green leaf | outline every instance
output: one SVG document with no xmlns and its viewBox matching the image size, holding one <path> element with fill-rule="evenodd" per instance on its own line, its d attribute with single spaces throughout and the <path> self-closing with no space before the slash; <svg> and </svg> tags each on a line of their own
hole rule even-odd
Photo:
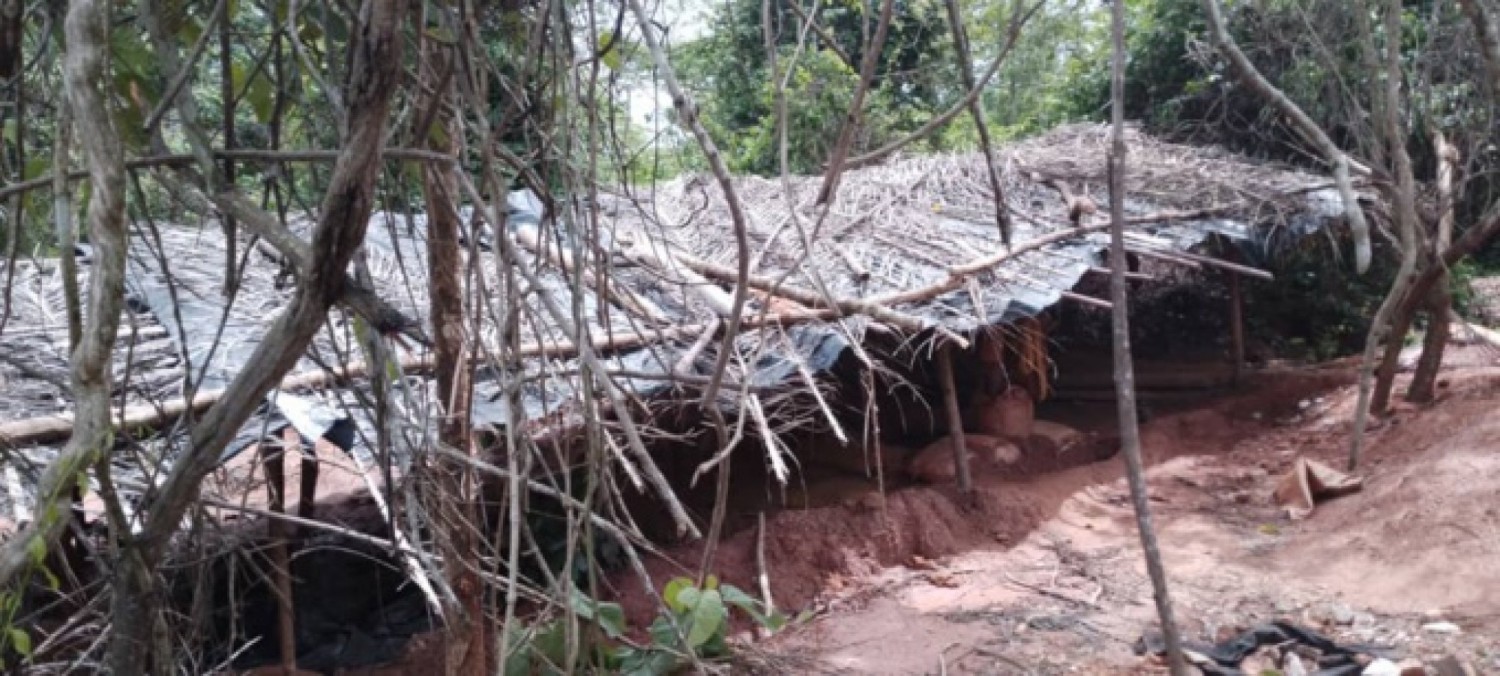
<svg viewBox="0 0 1500 676">
<path fill-rule="evenodd" d="M 189 44 L 196 43 L 201 36 L 204 29 L 198 20 L 191 18 L 187 18 L 177 29 L 177 33 L 182 42 Z"/>
<path fill-rule="evenodd" d="M 663 592 L 663 599 L 668 606 L 675 612 L 682 612 L 687 607 L 683 602 L 679 601 L 679 596 L 684 589 L 691 589 L 694 587 L 693 583 L 690 579 L 683 577 L 679 577 L 671 580 L 665 585 Z"/>
<path fill-rule="evenodd" d="M 762 612 L 759 602 L 754 599 L 744 592 L 736 587 L 725 584 L 719 590 L 723 597 L 724 602 L 730 606 L 738 608 L 753 618 L 759 625 L 773 630 L 781 628 L 785 623 L 784 618 L 778 618 L 777 613 L 769 617 Z"/>
<path fill-rule="evenodd" d="M 696 587 L 690 585 L 679 589 L 676 595 L 676 602 L 678 607 L 674 609 L 679 613 L 689 613 L 697 606 L 703 592 Z"/>
<path fill-rule="evenodd" d="M 258 122 L 264 124 L 269 122 L 274 112 L 274 91 L 273 84 L 262 71 L 253 78 L 243 96 L 245 101 L 249 103 Z"/>
<path fill-rule="evenodd" d="M 50 156 L 34 156 L 28 160 L 23 170 L 23 179 L 32 179 L 42 176 L 50 166 L 52 159 Z"/>
<path fill-rule="evenodd" d="M 231 75 L 232 91 L 237 93 L 245 90 L 247 72 L 243 66 L 236 62 L 231 64 Z"/>
<path fill-rule="evenodd" d="M 627 649 L 623 652 L 619 672 L 627 676 L 666 676 L 673 673 L 681 666 L 681 662 L 677 656 L 669 652 L 661 650 L 645 650 Z"/>
<path fill-rule="evenodd" d="M 431 147 L 440 148 L 447 148 L 449 143 L 450 139 L 444 124 L 438 120 L 433 120 L 428 130 L 428 141 Z"/>
<path fill-rule="evenodd" d="M 91 486 L 87 472 L 78 472 L 75 478 L 77 490 L 80 496 L 85 496 L 91 491 Z M 105 447 L 113 446 L 107 441 Z"/>
<path fill-rule="evenodd" d="M 39 569 L 40 571 L 46 579 L 48 589 L 52 591 L 58 591 L 60 588 L 60 581 L 54 573 L 46 566 L 41 566 Z"/>
<path fill-rule="evenodd" d="M 504 670 L 505 676 L 530 676 L 533 655 L 532 638 L 532 631 L 529 629 L 511 637 Z"/>
<path fill-rule="evenodd" d="M 25 657 L 30 657 L 32 653 L 32 647 L 31 638 L 27 632 L 15 627 L 10 627 L 7 632 L 9 641 L 16 652 Z"/>
<path fill-rule="evenodd" d="M 618 43 L 613 32 L 605 31 L 599 35 L 597 49 L 601 52 L 600 57 L 605 66 L 614 71 L 621 71 L 622 59 Z"/>
<path fill-rule="evenodd" d="M 648 632 L 651 637 L 654 644 L 661 646 L 675 646 L 678 642 L 678 635 L 669 618 L 663 615 L 659 615 L 648 628 Z"/>
<path fill-rule="evenodd" d="M 45 561 L 47 553 L 47 548 L 44 539 L 40 537 L 34 537 L 27 545 L 27 549 L 28 557 L 33 564 L 38 566 L 42 565 Z"/>
<path fill-rule="evenodd" d="M 567 644 L 566 629 L 564 623 L 559 621 L 549 624 L 546 629 L 533 640 L 533 649 L 537 655 L 544 658 L 552 664 L 562 664 L 567 658 Z"/>
<path fill-rule="evenodd" d="M 611 639 L 619 638 L 625 633 L 626 622 L 622 607 L 615 603 L 600 602 L 587 596 L 577 588 L 573 588 L 572 606 L 575 613 L 582 619 L 595 622 L 605 633 Z"/>
<path fill-rule="evenodd" d="M 698 649 L 724 630 L 727 617 L 727 609 L 718 590 L 710 590 L 701 593 L 691 611 L 691 625 L 688 631 L 687 642 L 692 649 Z"/>
</svg>

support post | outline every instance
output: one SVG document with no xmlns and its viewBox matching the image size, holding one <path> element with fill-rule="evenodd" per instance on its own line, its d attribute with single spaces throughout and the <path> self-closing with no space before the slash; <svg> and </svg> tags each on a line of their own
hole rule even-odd
<svg viewBox="0 0 1500 676">
<path fill-rule="evenodd" d="M 1238 273 L 1232 271 L 1228 272 L 1230 296 L 1231 356 L 1233 362 L 1232 381 L 1236 386 L 1240 383 L 1245 363 L 1245 346 L 1241 279 Z"/>
<path fill-rule="evenodd" d="M 973 489 L 967 449 L 953 371 L 951 351 L 954 347 L 949 343 L 943 343 L 938 349 L 937 364 L 940 386 L 942 392 L 949 429 L 949 434 L 954 454 L 955 469 L 959 490 L 967 496 Z"/>
<path fill-rule="evenodd" d="M 289 548 L 286 535 L 288 530 L 281 519 L 272 518 L 266 523 L 271 541 L 271 555 L 278 613 L 278 639 L 282 671 L 288 676 L 297 673 L 296 660 L 295 618 Z M 285 466 L 286 452 L 296 444 L 301 445 L 301 436 L 289 425 L 283 432 L 283 440 L 278 444 L 265 440 L 260 445 L 260 452 L 266 479 L 268 498 L 268 511 L 280 515 L 285 514 Z"/>
</svg>

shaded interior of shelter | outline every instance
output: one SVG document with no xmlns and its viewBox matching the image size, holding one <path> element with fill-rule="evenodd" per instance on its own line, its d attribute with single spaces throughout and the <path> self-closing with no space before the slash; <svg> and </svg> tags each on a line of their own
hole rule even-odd
<svg viewBox="0 0 1500 676">
<path fill-rule="evenodd" d="M 819 377 L 838 430 L 811 400 L 786 406 L 794 417 L 771 417 L 789 473 L 784 483 L 773 475 L 765 441 L 751 430 L 729 460 L 732 479 L 724 535 L 755 527 L 759 513 L 853 504 L 880 491 L 902 491 L 918 482 L 905 470 L 914 453 L 945 440 L 948 433 L 930 335 L 904 336 L 871 331 L 861 347 L 882 369 L 873 382 L 861 358 L 848 347 Z M 1000 382 L 1024 387 L 1039 400 L 1035 416 L 1095 435 L 1088 451 L 1056 455 L 1023 443 L 1023 460 L 1010 466 L 975 470 L 1018 480 L 1112 457 L 1118 451 L 1109 309 L 1066 299 L 1036 317 L 969 336 L 972 347 L 953 353 L 956 391 L 966 413 Z M 399 657 L 408 638 L 440 624 L 390 551 L 335 534 L 305 527 L 290 535 L 299 667 L 316 671 L 374 665 Z M 1227 275 L 1200 271 L 1189 275 L 1149 262 L 1134 261 L 1136 301 L 1131 306 L 1139 395 L 1144 416 L 1187 407 L 1236 386 Z M 277 603 L 269 565 L 272 543 L 263 517 L 214 510 L 228 542 L 204 563 L 175 569 L 175 601 L 183 608 L 208 608 L 200 625 L 220 649 L 203 657 L 206 664 L 229 660 L 239 668 L 277 663 Z M 706 530 L 714 505 L 716 473 L 699 471 L 720 449 L 687 390 L 653 413 L 653 456 L 695 521 Z M 391 534 L 378 508 L 336 443 L 302 439 L 302 451 L 318 458 L 316 509 L 302 505 L 303 464 L 289 454 L 285 461 L 285 510 L 385 539 Z M 560 567 L 565 527 L 559 502 L 534 492 L 528 495 L 528 522 L 537 550 L 523 557 L 523 575 L 540 582 L 539 558 Z M 679 533 L 657 494 L 629 487 L 621 477 L 622 499 L 642 533 L 658 544 L 671 545 Z M 269 500 L 258 448 L 234 458 L 216 477 L 220 491 L 240 494 L 247 505 L 264 507 Z M 491 543 L 505 543 L 503 485 L 493 480 L 485 492 L 485 525 Z M 604 535 L 594 541 L 599 564 L 609 571 L 622 565 L 619 548 Z M 1106 299 L 1109 278 L 1093 273 L 1082 278 L 1073 293 Z M 549 437 L 550 449 L 582 457 L 577 434 Z M 1039 338 L 1049 364 L 1043 372 L 1027 364 L 1024 353 Z M 491 461 L 504 465 L 500 433 L 488 432 L 483 445 Z M 998 368 L 982 354 L 992 345 L 1002 346 L 1003 367 Z M 579 491 L 586 481 L 577 473 L 568 478 Z M 207 589 L 209 604 L 193 600 Z"/>
</svg>

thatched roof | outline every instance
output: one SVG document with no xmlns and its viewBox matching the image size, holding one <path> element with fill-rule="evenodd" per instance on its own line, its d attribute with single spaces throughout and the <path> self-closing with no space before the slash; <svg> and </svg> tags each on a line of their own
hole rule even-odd
<svg viewBox="0 0 1500 676">
<path fill-rule="evenodd" d="M 749 359 L 732 361 L 731 380 L 766 388 L 805 388 L 869 328 L 896 322 L 905 330 L 936 328 L 958 335 L 1039 312 L 1067 295 L 1083 275 L 1102 265 L 1106 234 L 1071 235 L 1062 200 L 1046 180 L 1056 179 L 1104 204 L 1107 128 L 1075 125 L 1001 150 L 1004 185 L 1015 229 L 1013 249 L 1030 251 L 988 266 L 1003 253 L 984 163 L 977 154 L 916 157 L 846 173 L 837 202 L 825 215 L 812 203 L 820 178 L 737 178 L 736 188 L 749 213 L 754 275 L 775 280 L 806 307 L 825 297 L 848 303 L 877 301 L 888 314 L 837 316 L 778 300 L 769 310 L 779 322 L 760 322 L 769 309 L 762 294 L 748 308 L 752 321 L 738 342 Z M 684 382 L 671 376 L 705 372 L 714 355 L 710 343 L 685 370 L 675 368 L 699 334 L 719 317 L 714 304 L 732 288 L 715 274 L 736 263 L 734 241 L 721 191 L 708 177 L 688 176 L 658 186 L 600 198 L 611 302 L 602 302 L 595 285 L 579 299 L 581 319 L 626 391 L 645 401 L 670 397 Z M 224 239 L 216 224 L 172 225 L 134 224 L 128 286 L 131 302 L 115 357 L 116 394 L 127 407 L 150 407 L 183 395 L 188 362 L 202 392 L 224 387 L 242 365 L 265 326 L 292 294 L 277 281 L 278 265 L 258 248 L 247 254 L 243 280 L 231 304 L 223 295 Z M 1201 149 L 1168 144 L 1131 132 L 1128 211 L 1136 250 L 1192 251 L 1217 234 L 1254 255 L 1276 234 L 1316 230 L 1340 210 L 1325 179 Z M 566 236 L 583 218 L 544 218 L 533 198 L 513 194 L 508 228 L 536 273 L 540 288 L 524 287 L 523 356 L 523 421 L 559 421 L 577 383 L 571 338 L 544 306 L 548 302 L 573 315 L 574 292 L 558 261 L 583 252 Z M 9 395 L 0 401 L 0 423 L 68 412 L 66 332 L 58 260 L 22 261 L 0 363 L 0 379 Z M 374 285 L 382 298 L 425 320 L 426 275 L 422 215 L 377 213 L 365 248 Z M 371 429 L 359 385 L 276 393 L 230 453 L 289 423 L 313 438 L 339 425 L 345 433 Z M 492 235 L 481 231 L 466 279 L 484 286 L 480 340 L 487 354 L 499 351 L 498 318 L 505 316 L 497 258 L 483 245 Z M 362 357 L 350 320 L 337 312 L 297 370 L 306 374 Z M 500 370 L 482 369 L 474 416 L 481 425 L 503 425 L 514 420 L 499 394 Z M 412 375 L 404 406 L 419 427 L 430 418 L 430 383 Z M 22 449 L 26 456 L 45 462 L 57 438 Z M 402 354 L 413 361 L 426 356 L 419 347 Z M 85 276 L 89 266 L 85 246 L 78 257 Z M 594 278 L 605 267 L 589 263 Z M 306 233 L 306 219 L 292 227 Z"/>
</svg>

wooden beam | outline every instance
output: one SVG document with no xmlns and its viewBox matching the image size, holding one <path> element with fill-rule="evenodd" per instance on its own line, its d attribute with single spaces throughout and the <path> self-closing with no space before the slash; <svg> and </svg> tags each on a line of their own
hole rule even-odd
<svg viewBox="0 0 1500 676">
<path fill-rule="evenodd" d="M 1154 281 L 1156 278 L 1151 275 L 1144 273 L 1127 271 L 1123 273 L 1127 280 L 1140 281 Z M 1108 267 L 1090 266 L 1087 272 L 1103 276 L 1108 278 L 1112 272 Z"/>
<path fill-rule="evenodd" d="M 291 573 L 288 531 L 294 529 L 278 519 L 273 518 L 267 521 L 268 535 L 271 540 L 271 555 L 276 592 L 278 645 L 283 673 L 290 675 L 296 673 L 296 641 L 293 579 Z M 289 426 L 282 430 L 283 438 L 281 443 L 260 443 L 259 450 L 266 479 L 269 512 L 284 516 L 286 491 L 285 470 L 286 455 L 295 446 L 301 446 L 301 437 L 293 427 Z"/>
<path fill-rule="evenodd" d="M 939 381 L 949 428 L 949 435 L 953 451 L 957 481 L 960 492 L 968 495 L 973 489 L 968 455 L 954 378 L 951 353 L 954 347 L 950 344 L 945 343 L 938 347 L 937 362 Z"/>
</svg>

